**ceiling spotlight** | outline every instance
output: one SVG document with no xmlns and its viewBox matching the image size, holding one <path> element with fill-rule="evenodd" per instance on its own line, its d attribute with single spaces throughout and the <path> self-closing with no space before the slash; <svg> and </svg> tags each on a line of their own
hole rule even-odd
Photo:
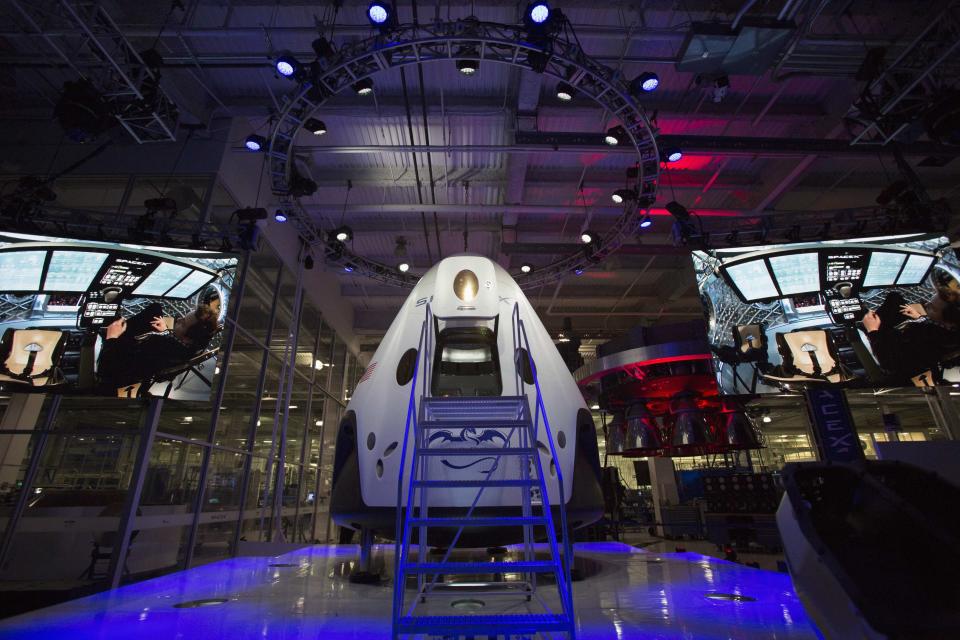
<svg viewBox="0 0 960 640">
<path fill-rule="evenodd" d="M 352 229 L 348 226 L 341 226 L 333 231 L 333 235 L 334 239 L 340 242 L 346 242 L 353 239 L 353 234 Z"/>
<path fill-rule="evenodd" d="M 355 269 L 355 266 L 351 263 L 347 263 L 343 266 L 343 270 L 348 273 L 352 273 Z"/>
<path fill-rule="evenodd" d="M 593 232 L 588 230 L 583 230 L 580 237 L 582 243 L 587 244 L 593 243 L 597 236 Z"/>
<path fill-rule="evenodd" d="M 561 81 L 557 86 L 556 95 L 559 100 L 566 102 L 572 101 L 576 95 L 576 91 L 570 84 Z"/>
<path fill-rule="evenodd" d="M 410 267 L 409 263 L 405 262 L 400 262 L 397 267 L 400 272 L 405 273 L 409 271 Z"/>
<path fill-rule="evenodd" d="M 638 226 L 643 229 L 651 227 L 653 223 L 652 216 L 648 213 L 643 216 Z"/>
<path fill-rule="evenodd" d="M 364 96 L 372 94 L 374 84 L 372 78 L 364 78 L 352 84 L 352 88 L 359 96 Z"/>
<path fill-rule="evenodd" d="M 391 23 L 394 17 L 392 6 L 388 3 L 375 1 L 370 3 L 367 10 L 367 15 L 368 19 L 372 25 L 379 28 L 387 26 Z"/>
<path fill-rule="evenodd" d="M 532 2 L 528 5 L 524 14 L 524 23 L 528 26 L 543 26 L 551 19 L 551 10 L 547 2 L 539 2 Z"/>
<path fill-rule="evenodd" d="M 637 197 L 637 192 L 632 189 L 618 189 L 611 195 L 612 201 L 618 204 L 629 201 L 635 200 Z"/>
<path fill-rule="evenodd" d="M 266 144 L 266 140 L 263 136 L 252 134 L 245 139 L 244 145 L 247 150 L 254 152 L 258 152 L 262 150 Z"/>
<path fill-rule="evenodd" d="M 523 263 L 520 267 L 520 271 L 525 274 L 527 274 L 531 273 L 534 269 L 533 265 L 529 263 Z"/>
<path fill-rule="evenodd" d="M 643 93 L 648 93 L 657 89 L 659 85 L 659 79 L 656 73 L 649 72 L 644 72 L 633 80 L 630 85 L 631 92 L 635 95 L 640 95 Z"/>
<path fill-rule="evenodd" d="M 282 223 L 287 222 L 288 218 L 286 214 L 282 209 L 279 209 L 275 212 L 274 217 L 277 222 Z"/>
<path fill-rule="evenodd" d="M 299 76 L 303 68 L 300 62 L 289 52 L 283 52 L 275 61 L 275 67 L 277 72 L 282 76 L 290 78 Z"/>
<path fill-rule="evenodd" d="M 577 276 L 579 276 L 583 274 L 584 273 L 584 269 L 578 267 L 574 269 L 574 274 Z"/>
<path fill-rule="evenodd" d="M 616 126 L 609 129 L 606 133 L 604 140 L 609 146 L 616 146 L 626 141 L 627 139 L 625 129 L 621 126 Z"/>
<path fill-rule="evenodd" d="M 677 162 L 682 159 L 683 155 L 682 150 L 675 148 L 670 148 L 665 151 L 664 156 L 666 159 L 666 161 L 672 163 Z"/>
<path fill-rule="evenodd" d="M 477 60 L 462 59 L 456 61 L 456 68 L 464 75 L 469 76 L 473 75 L 478 71 L 479 65 L 479 61 Z"/>
<path fill-rule="evenodd" d="M 764 415 L 762 418 L 762 422 L 766 423 L 770 423 L 772 422 L 772 418 L 768 415 Z"/>
<path fill-rule="evenodd" d="M 303 125 L 305 129 L 314 135 L 319 136 L 324 135 L 327 131 L 327 127 L 323 121 L 313 118 L 309 118 Z"/>
</svg>

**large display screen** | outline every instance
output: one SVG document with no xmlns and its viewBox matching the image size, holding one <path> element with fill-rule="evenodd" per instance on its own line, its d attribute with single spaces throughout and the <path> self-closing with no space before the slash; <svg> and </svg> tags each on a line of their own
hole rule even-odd
<svg viewBox="0 0 960 640">
<path fill-rule="evenodd" d="M 237 266 L 236 255 L 211 252 L 5 233 L 0 233 L 0 389 L 7 391 L 98 395 L 133 398 L 153 395 L 178 400 L 204 400 L 210 397 L 225 316 Z"/>
<path fill-rule="evenodd" d="M 700 295 L 707 317 L 715 371 L 721 392 L 729 394 L 771 393 L 819 384 L 871 387 L 914 385 L 923 386 L 960 382 L 960 262 L 946 238 L 926 234 L 839 241 L 808 242 L 692 252 Z M 742 336 L 760 334 L 747 342 Z"/>
</svg>

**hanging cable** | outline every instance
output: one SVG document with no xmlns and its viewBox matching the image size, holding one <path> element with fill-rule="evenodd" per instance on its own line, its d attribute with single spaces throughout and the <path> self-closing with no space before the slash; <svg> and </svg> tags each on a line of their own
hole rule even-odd
<svg viewBox="0 0 960 640">
<path fill-rule="evenodd" d="M 419 204 L 423 205 L 422 184 L 417 161 L 414 136 L 410 103 L 405 71 L 405 67 L 401 67 L 400 70 L 402 91 L 407 123 L 408 134 L 411 147 L 411 154 L 417 188 L 417 193 Z M 433 264 L 432 252 L 430 246 L 430 239 L 426 219 L 425 212 L 421 209 L 421 218 L 429 262 Z"/>
<path fill-rule="evenodd" d="M 349 199 L 350 193 L 352 189 L 352 180 L 348 179 L 347 182 L 347 189 L 342 210 L 339 226 L 343 226 L 344 221 Z"/>
</svg>

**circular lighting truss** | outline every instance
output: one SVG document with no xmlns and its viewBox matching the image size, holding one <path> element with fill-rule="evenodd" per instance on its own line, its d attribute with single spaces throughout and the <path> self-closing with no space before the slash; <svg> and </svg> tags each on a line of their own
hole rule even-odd
<svg viewBox="0 0 960 640">
<path fill-rule="evenodd" d="M 387 284 L 411 288 L 420 278 L 354 254 L 342 243 L 329 243 L 290 190 L 296 136 L 306 120 L 316 115 L 327 99 L 384 70 L 425 62 L 448 61 L 454 65 L 466 50 L 478 61 L 505 64 L 538 72 L 565 82 L 576 90 L 578 96 L 590 98 L 610 112 L 623 128 L 629 141 L 635 148 L 637 173 L 634 185 L 639 199 L 624 203 L 624 211 L 614 223 L 611 229 L 581 250 L 516 278 L 521 287 L 529 288 L 555 282 L 571 274 L 579 274 L 616 251 L 626 240 L 638 231 L 641 218 L 656 198 L 660 155 L 650 123 L 643 109 L 618 73 L 588 56 L 563 33 L 546 41 L 533 42 L 523 25 L 508 25 L 465 19 L 452 22 L 423 25 L 404 24 L 364 40 L 347 44 L 321 69 L 302 78 L 295 93 L 284 100 L 269 136 L 269 156 L 272 190 L 308 242 L 322 247 L 327 261 L 342 267 L 351 266 L 354 272 Z M 598 146 L 603 138 L 603 132 L 598 132 Z"/>
</svg>

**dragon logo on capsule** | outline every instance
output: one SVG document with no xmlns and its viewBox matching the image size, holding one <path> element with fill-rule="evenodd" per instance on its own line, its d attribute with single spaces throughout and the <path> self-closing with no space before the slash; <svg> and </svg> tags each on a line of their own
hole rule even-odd
<svg viewBox="0 0 960 640">
<path fill-rule="evenodd" d="M 495 443 L 499 442 L 505 446 L 507 439 L 503 434 L 493 429 L 487 429 L 478 433 L 477 429 L 469 427 L 460 430 L 458 437 L 448 430 L 437 431 L 429 436 L 429 444 L 432 445 L 438 441 L 442 444 L 451 443 L 471 443 L 479 449 L 483 449 L 482 443 Z M 484 462 L 492 462 L 492 467 L 480 470 L 481 473 L 489 473 L 498 467 L 498 458 L 491 456 L 484 456 L 462 465 L 455 464 L 446 459 L 441 459 L 441 463 L 448 468 L 460 470 L 469 468 Z"/>
</svg>

